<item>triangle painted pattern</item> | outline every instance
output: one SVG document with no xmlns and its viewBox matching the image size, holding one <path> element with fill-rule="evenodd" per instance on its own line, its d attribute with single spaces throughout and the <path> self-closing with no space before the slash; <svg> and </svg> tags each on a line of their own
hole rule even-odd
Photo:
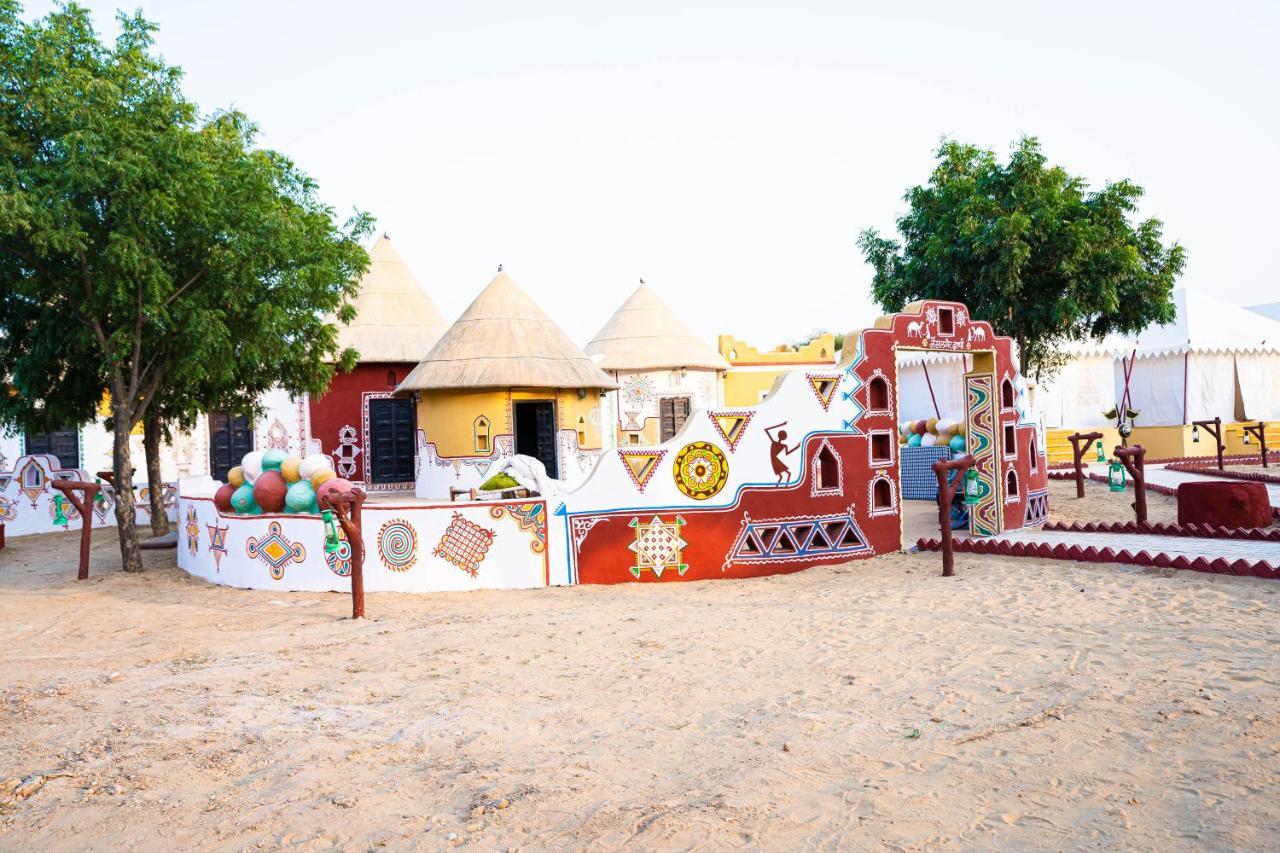
<svg viewBox="0 0 1280 853">
<path fill-rule="evenodd" d="M 633 450 L 619 449 L 618 453 L 631 480 L 638 490 L 642 493 L 654 474 L 667 451 L 659 449 L 655 450 Z"/>
<path fill-rule="evenodd" d="M 808 382 L 824 411 L 828 410 L 835 396 L 841 380 L 841 374 L 805 374 Z"/>
<path fill-rule="evenodd" d="M 748 425 L 755 413 L 748 410 L 718 412 L 708 411 L 708 415 L 714 427 L 728 446 L 731 452 L 735 451 L 745 432 Z"/>
<path fill-rule="evenodd" d="M 734 564 L 773 563 L 823 559 L 829 557 L 844 559 L 855 556 L 874 554 L 873 550 L 850 512 L 840 514 L 808 518 L 800 517 L 752 521 L 749 516 L 744 516 L 743 527 L 723 563 L 722 571 Z"/>
</svg>

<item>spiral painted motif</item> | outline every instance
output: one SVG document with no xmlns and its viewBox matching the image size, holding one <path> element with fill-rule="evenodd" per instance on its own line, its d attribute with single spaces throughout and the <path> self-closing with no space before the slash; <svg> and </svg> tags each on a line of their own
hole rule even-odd
<svg viewBox="0 0 1280 853">
<path fill-rule="evenodd" d="M 378 533 L 378 547 L 379 557 L 388 570 L 399 572 L 406 571 L 415 564 L 417 555 L 417 539 L 413 527 L 404 519 L 393 519 L 383 524 Z"/>
</svg>

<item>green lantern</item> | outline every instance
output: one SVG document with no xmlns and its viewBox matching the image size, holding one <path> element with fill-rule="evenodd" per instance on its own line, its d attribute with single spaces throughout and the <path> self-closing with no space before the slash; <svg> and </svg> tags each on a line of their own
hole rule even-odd
<svg viewBox="0 0 1280 853">
<path fill-rule="evenodd" d="M 95 493 L 94 500 L 96 507 L 100 510 L 105 507 L 105 495 L 102 489 L 102 483 L 100 478 L 95 478 L 95 482 L 99 487 L 98 491 Z"/>
<path fill-rule="evenodd" d="M 325 532 L 325 549 L 326 553 L 336 553 L 340 547 L 336 522 L 335 519 L 335 513 L 331 510 L 323 510 L 322 516 Z"/>
<path fill-rule="evenodd" d="M 1105 463 L 1107 460 L 1104 452 L 1102 440 L 1098 440 L 1096 443 L 1097 461 Z"/>
<path fill-rule="evenodd" d="M 964 503 L 967 505 L 975 505 L 979 503 L 981 490 L 978 472 L 972 467 L 965 472 L 964 497 Z"/>
<path fill-rule="evenodd" d="M 69 524 L 69 520 L 64 511 L 65 498 L 61 495 L 55 495 L 54 499 L 55 515 L 53 519 L 53 524 L 65 526 Z"/>
<path fill-rule="evenodd" d="M 1126 476 L 1124 466 L 1117 460 L 1111 462 L 1108 474 L 1108 481 L 1109 489 L 1114 492 L 1119 492 L 1124 491 L 1126 484 Z"/>
</svg>

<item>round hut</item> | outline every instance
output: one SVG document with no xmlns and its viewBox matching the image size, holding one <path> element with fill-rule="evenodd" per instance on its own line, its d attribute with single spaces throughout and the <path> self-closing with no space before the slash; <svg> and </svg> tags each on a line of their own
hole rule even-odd
<svg viewBox="0 0 1280 853">
<path fill-rule="evenodd" d="M 608 437 L 622 447 L 651 445 L 667 441 L 678 433 L 693 410 L 722 404 L 722 380 L 730 364 L 688 326 L 642 279 L 639 286 L 584 349 L 587 355 L 618 384 L 620 390 L 607 394 L 606 407 L 612 427 Z"/>
<path fill-rule="evenodd" d="M 501 270 L 398 387 L 397 396 L 414 399 L 424 444 L 421 448 L 416 492 L 420 497 L 439 498 L 480 485 L 480 475 L 498 458 L 519 454 L 539 458 L 551 477 L 573 484 L 587 474 L 601 450 L 601 394 L 617 387 L 511 278 Z"/>
</svg>

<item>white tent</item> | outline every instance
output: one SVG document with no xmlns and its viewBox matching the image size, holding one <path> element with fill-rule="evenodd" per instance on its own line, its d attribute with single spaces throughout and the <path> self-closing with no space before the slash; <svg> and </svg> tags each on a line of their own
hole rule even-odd
<svg viewBox="0 0 1280 853">
<path fill-rule="evenodd" d="M 1225 420 L 1246 419 L 1280 420 L 1280 323 L 1240 307 L 1228 304 L 1195 289 L 1179 288 L 1174 294 L 1177 315 L 1172 323 L 1149 328 L 1132 340 L 1113 336 L 1100 344 L 1075 347 L 1072 360 L 1055 378 L 1038 389 L 1033 405 L 1042 412 L 1046 426 L 1077 428 L 1109 425 L 1101 412 L 1127 396 L 1128 407 L 1140 411 L 1138 426 L 1178 425 L 1219 416 Z"/>
</svg>

